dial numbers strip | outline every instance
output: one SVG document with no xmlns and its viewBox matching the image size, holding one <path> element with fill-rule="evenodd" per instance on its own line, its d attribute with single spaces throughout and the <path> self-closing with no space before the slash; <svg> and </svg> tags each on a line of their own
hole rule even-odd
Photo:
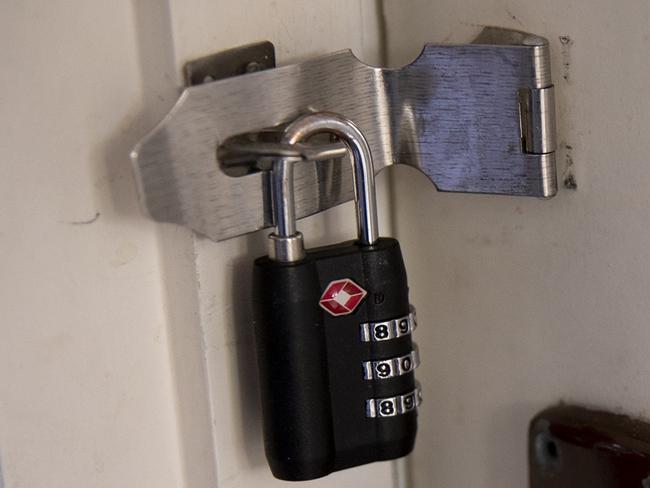
<svg viewBox="0 0 650 488">
<path fill-rule="evenodd" d="M 419 354 L 417 348 L 408 354 L 403 356 L 381 360 L 367 361 L 363 362 L 363 375 L 365 380 L 371 380 L 376 379 L 380 380 L 393 378 L 399 376 L 412 372 L 419 366 L 420 362 Z"/>
<path fill-rule="evenodd" d="M 369 418 L 381 418 L 392 417 L 415 411 L 422 401 L 421 390 L 419 384 L 416 389 L 406 394 L 400 395 L 393 397 L 366 400 L 366 416 Z"/>
<path fill-rule="evenodd" d="M 394 339 L 410 334 L 414 331 L 417 326 L 417 321 L 415 309 L 412 305 L 411 310 L 407 316 L 402 317 L 385 321 L 365 323 L 360 324 L 360 333 L 362 342 L 377 342 Z"/>
</svg>

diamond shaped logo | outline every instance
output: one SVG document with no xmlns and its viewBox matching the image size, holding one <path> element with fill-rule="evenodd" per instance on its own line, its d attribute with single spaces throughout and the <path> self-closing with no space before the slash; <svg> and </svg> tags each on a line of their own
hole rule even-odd
<svg viewBox="0 0 650 488">
<path fill-rule="evenodd" d="M 319 305 L 330 314 L 334 316 L 346 315 L 353 312 L 368 293 L 351 279 L 340 279 L 329 283 L 319 301 Z"/>
</svg>

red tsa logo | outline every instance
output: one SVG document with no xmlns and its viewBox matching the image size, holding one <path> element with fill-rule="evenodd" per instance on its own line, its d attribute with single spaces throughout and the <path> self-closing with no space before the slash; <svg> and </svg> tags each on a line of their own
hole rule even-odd
<svg viewBox="0 0 650 488">
<path fill-rule="evenodd" d="M 347 315 L 353 312 L 367 294 L 367 291 L 362 288 L 350 279 L 343 279 L 330 282 L 320 299 L 319 305 L 333 316 Z"/>
</svg>

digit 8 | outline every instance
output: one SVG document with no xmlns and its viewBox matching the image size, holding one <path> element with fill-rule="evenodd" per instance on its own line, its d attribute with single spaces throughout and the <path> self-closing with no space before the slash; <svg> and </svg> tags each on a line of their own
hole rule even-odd
<svg viewBox="0 0 650 488">
<path fill-rule="evenodd" d="M 387 323 L 379 323 L 381 324 L 376 324 L 374 327 L 374 335 L 376 340 L 383 340 L 389 338 L 389 328 Z"/>
<path fill-rule="evenodd" d="M 380 402 L 379 409 L 381 416 L 391 416 L 395 414 L 395 408 L 392 400 L 384 400 Z"/>
</svg>

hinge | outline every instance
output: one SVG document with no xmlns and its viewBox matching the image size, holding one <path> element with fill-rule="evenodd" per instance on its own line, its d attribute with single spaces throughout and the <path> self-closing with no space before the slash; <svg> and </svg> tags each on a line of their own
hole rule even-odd
<svg viewBox="0 0 650 488">
<path fill-rule="evenodd" d="M 520 113 L 522 146 L 524 152 L 531 154 L 544 154 L 553 153 L 556 149 L 555 105 L 554 100 L 554 86 L 549 86 L 544 88 L 524 88 L 519 90 Z"/>
</svg>

